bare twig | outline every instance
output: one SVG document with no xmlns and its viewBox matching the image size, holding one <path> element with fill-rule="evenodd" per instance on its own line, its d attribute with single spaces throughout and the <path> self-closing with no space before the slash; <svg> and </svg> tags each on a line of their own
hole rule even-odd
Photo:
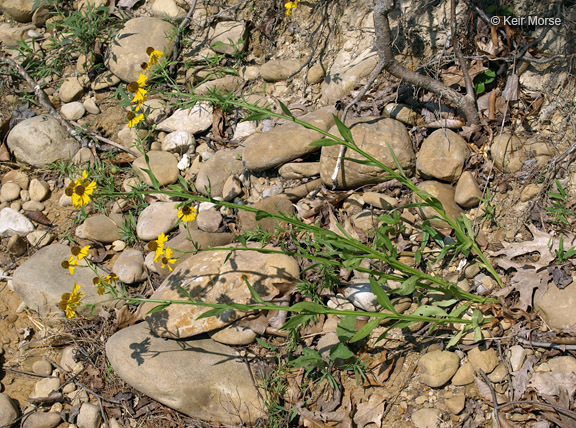
<svg viewBox="0 0 576 428">
<path fill-rule="evenodd" d="M 494 389 L 490 380 L 483 370 L 479 368 L 478 371 L 480 375 L 481 375 L 488 386 L 490 391 L 493 403 L 494 415 L 495 420 L 498 428 L 502 428 L 499 416 L 499 410 L 500 408 L 498 404 L 498 400 L 496 392 Z"/>
<path fill-rule="evenodd" d="M 473 102 L 475 101 L 475 97 L 474 86 L 471 79 L 466 62 L 461 51 L 457 36 L 456 17 L 456 0 L 450 0 L 451 12 L 451 17 L 450 22 L 452 37 L 452 44 L 454 51 L 456 57 L 460 65 L 464 79 L 467 93 L 466 96 Z"/>
<path fill-rule="evenodd" d="M 84 141 L 75 128 L 57 112 L 46 93 L 42 89 L 38 83 L 31 78 L 24 68 L 11 59 L 0 56 L 0 62 L 5 64 L 17 71 L 26 82 L 30 89 L 34 91 L 39 103 L 55 118 L 59 121 L 59 122 L 75 140 L 79 142 L 83 146 L 89 146 L 89 144 Z"/>
<path fill-rule="evenodd" d="M 10 367 L 4 366 L 3 369 L 17 373 L 23 374 L 36 377 L 49 378 L 53 378 L 56 376 L 38 374 L 33 372 L 21 370 Z"/>
<path fill-rule="evenodd" d="M 461 94 L 437 80 L 428 76 L 419 74 L 396 61 L 392 51 L 392 40 L 389 20 L 388 16 L 394 8 L 395 4 L 395 0 L 378 0 L 374 8 L 374 24 L 376 36 L 376 45 L 380 58 L 383 63 L 384 69 L 393 75 L 412 84 L 426 89 L 446 99 L 460 108 L 464 113 L 469 124 L 479 124 L 480 120 L 474 100 Z"/>
</svg>

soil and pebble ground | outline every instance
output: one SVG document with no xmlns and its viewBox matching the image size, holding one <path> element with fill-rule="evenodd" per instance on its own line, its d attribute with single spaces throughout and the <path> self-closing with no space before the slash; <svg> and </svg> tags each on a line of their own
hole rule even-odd
<svg viewBox="0 0 576 428">
<path fill-rule="evenodd" d="M 403 2 L 391 16 L 396 61 L 465 93 L 467 73 L 473 83 L 480 124 L 470 124 L 450 102 L 382 72 L 347 112 L 344 128 L 339 119 L 378 65 L 372 1 L 290 1 L 86 0 L 76 2 L 0 0 L 0 111 L 2 139 L 0 147 L 0 427 L 259 427 L 576 427 L 576 337 L 576 285 L 574 281 L 576 177 L 573 110 L 576 82 L 571 72 L 575 11 L 566 1 L 555 6 L 524 2 L 486 6 L 459 2 L 452 17 L 449 2 Z M 314 316 L 271 310 L 247 312 L 231 308 L 201 319 L 207 307 L 143 301 L 186 298 L 213 304 L 299 305 L 321 313 Z M 394 178 L 349 148 L 341 160 L 341 145 L 310 145 L 322 137 L 321 131 L 353 138 L 359 148 L 388 167 L 407 174 Z M 512 14 L 559 17 L 561 24 L 553 27 L 496 26 L 488 17 Z M 352 313 L 391 313 L 409 322 L 397 326 Z M 436 326 L 416 320 L 418 316 L 445 317 L 449 312 L 463 322 Z M 424 190 L 441 202 L 446 218 L 417 197 Z M 286 222 L 255 215 L 257 209 L 295 220 Z M 468 71 L 455 59 L 454 41 L 465 55 Z M 246 103 L 271 109 L 276 115 L 246 108 Z M 354 242 L 354 248 L 338 247 L 338 237 Z M 452 228 L 464 227 L 473 244 Z M 294 122 L 295 118 L 314 125 L 315 131 Z M 464 321 L 478 327 L 463 333 Z"/>
</svg>

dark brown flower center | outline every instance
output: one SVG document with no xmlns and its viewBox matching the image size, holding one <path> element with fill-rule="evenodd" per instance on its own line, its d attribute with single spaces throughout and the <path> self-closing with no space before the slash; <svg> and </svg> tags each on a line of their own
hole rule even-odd
<svg viewBox="0 0 576 428">
<path fill-rule="evenodd" d="M 77 256 L 80 254 L 81 248 L 77 246 L 73 246 L 71 249 L 71 251 L 72 255 Z"/>
<path fill-rule="evenodd" d="M 147 55 L 150 55 L 154 52 L 154 48 L 152 47 L 147 47 L 146 51 Z"/>
<path fill-rule="evenodd" d="M 128 112 L 126 116 L 126 118 L 130 121 L 132 121 L 136 116 L 137 115 L 133 112 Z"/>
<path fill-rule="evenodd" d="M 68 187 L 67 189 L 66 187 L 65 194 L 70 197 L 73 195 L 74 191 L 73 187 Z"/>
<path fill-rule="evenodd" d="M 94 277 L 93 280 L 93 284 L 96 285 L 100 285 L 101 281 L 100 278 L 96 277 Z"/>
<path fill-rule="evenodd" d="M 68 269 L 69 266 L 69 262 L 65 260 L 66 261 L 62 261 L 61 266 L 62 268 L 67 269 Z"/>
<path fill-rule="evenodd" d="M 146 62 L 142 62 L 140 66 L 143 70 L 147 70 L 148 66 L 148 63 Z"/>
<path fill-rule="evenodd" d="M 74 194 L 75 192 L 78 196 L 82 196 L 83 195 L 85 191 L 85 187 L 83 185 L 79 185 L 74 188 Z"/>
<path fill-rule="evenodd" d="M 156 241 L 152 241 L 148 243 L 147 246 L 150 251 L 156 251 L 158 247 L 158 245 Z"/>
<path fill-rule="evenodd" d="M 192 213 L 192 211 L 190 207 L 189 206 L 185 206 L 182 208 L 182 212 L 184 215 L 188 215 Z"/>
<path fill-rule="evenodd" d="M 169 259 L 167 257 L 163 257 L 162 260 L 161 259 L 163 265 L 167 265 L 169 263 Z"/>
<path fill-rule="evenodd" d="M 133 93 L 137 92 L 139 88 L 139 84 L 136 82 L 131 82 L 131 83 L 127 85 L 127 90 L 132 93 Z"/>
</svg>

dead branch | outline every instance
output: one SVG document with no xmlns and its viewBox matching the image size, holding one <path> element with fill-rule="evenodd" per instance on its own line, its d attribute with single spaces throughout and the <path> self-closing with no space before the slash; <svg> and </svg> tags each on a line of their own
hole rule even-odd
<svg viewBox="0 0 576 428">
<path fill-rule="evenodd" d="M 374 8 L 374 23 L 376 38 L 376 46 L 379 54 L 380 60 L 383 64 L 384 69 L 396 77 L 404 80 L 416 86 L 419 86 L 432 92 L 446 99 L 461 109 L 466 117 L 468 124 L 479 124 L 480 120 L 474 99 L 461 94 L 437 80 L 428 76 L 419 74 L 396 61 L 392 51 L 392 40 L 389 20 L 388 16 L 395 7 L 395 0 L 378 0 Z"/>
</svg>

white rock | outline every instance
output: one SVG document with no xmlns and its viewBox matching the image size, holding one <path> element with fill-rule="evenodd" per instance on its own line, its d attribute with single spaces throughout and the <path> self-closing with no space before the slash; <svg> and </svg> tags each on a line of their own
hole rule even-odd
<svg viewBox="0 0 576 428">
<path fill-rule="evenodd" d="M 30 220 L 22 214 L 8 207 L 1 210 L 0 213 L 0 237 L 9 237 L 15 234 L 21 236 L 25 236 L 34 230 L 34 227 Z"/>
<path fill-rule="evenodd" d="M 146 272 L 144 266 L 144 258 L 141 251 L 133 249 L 130 249 L 123 251 L 114 264 L 113 270 L 121 281 L 127 284 L 131 284 L 142 281 L 146 278 Z"/>
<path fill-rule="evenodd" d="M 152 204 L 143 210 L 138 219 L 137 226 L 137 234 L 138 238 L 147 241 L 156 239 L 162 233 L 168 233 L 176 227 L 178 220 L 178 211 L 172 202 L 157 202 Z"/>
<path fill-rule="evenodd" d="M 44 378 L 36 383 L 33 391 L 30 396 L 30 398 L 48 397 L 51 392 L 56 390 L 60 387 L 61 383 L 59 378 Z"/>
<path fill-rule="evenodd" d="M 95 101 L 94 98 L 86 98 L 83 103 L 83 105 L 86 111 L 91 114 L 99 114 L 100 110 Z"/>
<path fill-rule="evenodd" d="M 38 231 L 33 231 L 28 234 L 26 238 L 31 245 L 35 247 L 40 248 L 44 247 L 49 244 L 53 241 L 55 236 L 49 232 L 37 230 Z"/>
<path fill-rule="evenodd" d="M 197 145 L 193 134 L 189 132 L 185 131 L 174 131 L 165 136 L 164 140 L 162 142 L 162 150 L 165 151 L 184 153 L 188 151 L 192 146 L 193 148 Z"/>
<path fill-rule="evenodd" d="M 236 140 L 244 138 L 249 136 L 253 134 L 257 130 L 258 122 L 256 121 L 248 121 L 244 122 L 240 122 L 238 123 L 234 132 L 233 139 Z"/>
<path fill-rule="evenodd" d="M 518 371 L 522 367 L 524 360 L 526 356 L 526 351 L 521 345 L 515 345 L 510 348 L 509 353 L 509 358 L 512 371 Z"/>
<path fill-rule="evenodd" d="M 85 109 L 82 103 L 78 102 L 79 101 L 75 101 L 62 105 L 61 109 L 61 113 L 64 118 L 68 120 L 77 120 L 81 118 L 85 113 Z"/>
<path fill-rule="evenodd" d="M 158 124 L 157 129 L 163 131 L 169 132 L 178 131 L 186 131 L 193 134 L 204 131 L 212 125 L 213 117 L 212 118 L 213 108 L 211 104 L 202 102 L 197 102 L 192 108 L 184 109 L 185 110 L 179 109 L 168 118 Z"/>
<path fill-rule="evenodd" d="M 182 159 L 178 162 L 177 166 L 180 171 L 183 171 L 187 169 L 190 165 L 190 159 L 188 155 L 188 154 L 185 153 L 182 157 Z"/>
</svg>

